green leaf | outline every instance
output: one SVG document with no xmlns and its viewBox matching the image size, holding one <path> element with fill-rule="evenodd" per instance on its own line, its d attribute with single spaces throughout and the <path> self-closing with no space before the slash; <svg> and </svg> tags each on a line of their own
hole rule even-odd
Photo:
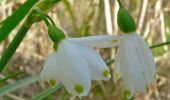
<svg viewBox="0 0 170 100">
<path fill-rule="evenodd" d="M 16 82 L 5 86 L 0 88 L 0 97 L 6 94 L 15 90 L 23 87 L 28 85 L 29 84 L 33 83 L 39 80 L 40 80 L 40 76 L 38 75 L 34 75 L 36 76 L 32 76 L 22 80 L 20 80 Z"/>
<path fill-rule="evenodd" d="M 1 20 L 3 21 L 0 20 L 0 26 L 1 28 L 2 24 L 4 24 L 5 20 Z"/>
<path fill-rule="evenodd" d="M 3 53 L 3 56 L 1 57 L 1 59 L 0 59 L 0 72 L 6 67 L 6 65 L 12 56 L 11 58 L 20 44 L 21 43 L 27 32 L 31 26 L 35 22 L 41 21 L 40 21 L 38 16 L 35 16 L 37 14 L 33 12 L 32 13 L 28 15 L 28 18 L 24 21 L 24 24 L 21 27 L 16 35 L 4 53 Z M 47 10 L 48 11 L 51 9 L 48 7 L 46 8 L 45 4 L 49 6 L 49 3 L 52 5 L 50 7 L 54 7 L 56 3 L 58 3 L 60 0 L 44 0 L 39 4 L 39 6 L 37 5 L 38 7 L 42 10 L 43 9 L 43 10 Z M 4 28 L 1 27 L 0 29 L 0 43 L 2 40 L 5 39 L 5 38 L 9 33 L 8 34 L 4 34 L 4 33 L 2 34 L 2 31 L 1 30 L 4 30 Z M 10 23 L 9 21 L 9 19 L 11 20 L 14 20 L 15 17 L 12 17 L 6 20 L 5 21 L 3 25 L 7 25 L 6 23 L 8 22 L 8 26 L 10 24 L 10 25 L 13 25 L 14 23 L 12 23 L 12 22 Z M 8 30 L 5 30 L 6 33 Z M 44 4 L 44 2 L 46 3 Z M 41 7 L 39 7 L 41 5 Z M 43 4 L 44 6 L 42 6 Z M 45 7 L 44 9 L 43 7 Z M 33 20 L 32 18 L 34 18 Z M 49 1 L 47 2 L 47 1 Z M 50 2 L 48 3 L 48 2 Z M 16 16 L 18 16 L 16 15 Z M 29 0 L 30 1 L 30 0 Z M 32 3 L 32 2 L 31 2 Z M 34 2 L 35 3 L 35 2 Z M 51 3 L 52 3 L 52 4 Z M 41 5 L 42 4 L 42 5 Z M 22 7 L 21 8 L 22 8 Z M 20 13 L 21 13 L 21 12 Z M 23 13 L 23 12 L 22 13 Z M 35 14 L 35 15 L 34 14 Z M 16 18 L 17 19 L 17 18 Z M 11 23 L 12 23 L 12 24 Z M 2 29 L 1 28 L 2 28 Z M 2 37 L 1 37 L 2 36 Z"/>
<path fill-rule="evenodd" d="M 6 65 L 12 56 L 15 52 L 21 42 L 25 36 L 27 32 L 29 29 L 29 28 L 23 25 L 22 25 L 18 32 L 10 44 L 7 49 L 2 56 L 0 60 L 0 73 L 6 66 Z"/>
<path fill-rule="evenodd" d="M 30 10 L 39 0 L 27 0 L 19 9 L 14 12 L 11 16 L 6 19 L 4 23 L 0 29 L 0 42 L 2 42 L 9 34 L 19 23 L 26 15 Z"/>
<path fill-rule="evenodd" d="M 63 87 L 63 85 L 61 83 L 59 84 L 55 87 L 52 87 L 38 94 L 37 96 L 33 97 L 33 100 L 42 100 L 51 94 Z"/>
<path fill-rule="evenodd" d="M 16 76 L 21 74 L 22 73 L 24 72 L 20 71 L 9 75 L 2 79 L 0 79 L 0 83 L 1 83 L 11 78 L 16 77 Z"/>
</svg>

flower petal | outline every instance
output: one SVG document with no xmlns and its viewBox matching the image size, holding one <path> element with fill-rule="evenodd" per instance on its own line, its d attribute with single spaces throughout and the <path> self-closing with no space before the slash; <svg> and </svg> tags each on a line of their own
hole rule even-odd
<svg viewBox="0 0 170 100">
<path fill-rule="evenodd" d="M 85 96 L 89 93 L 91 85 L 91 79 L 89 71 L 89 68 L 85 60 L 80 54 L 78 50 L 77 45 L 76 45 L 65 40 L 61 42 L 59 46 L 58 52 L 61 56 L 60 55 L 61 59 L 60 58 L 61 65 L 57 68 L 59 69 L 58 73 L 59 72 L 61 82 L 62 82 L 68 91 L 69 92 L 73 95 L 80 96 Z"/>
<path fill-rule="evenodd" d="M 104 48 L 108 48 L 116 46 L 118 46 L 119 43 L 120 42 L 116 41 L 120 39 L 120 36 L 110 35 L 102 35 L 98 36 L 91 36 L 87 37 L 75 38 L 69 38 L 68 40 L 72 41 L 73 42 L 79 43 L 93 47 Z"/>
<path fill-rule="evenodd" d="M 59 81 L 59 78 L 57 66 L 59 65 L 59 61 L 58 63 L 59 58 L 58 54 L 55 52 L 53 53 L 51 53 L 48 57 L 45 62 L 42 70 L 41 75 L 40 75 L 42 80 L 49 80 L 53 79 L 54 80 Z"/>
<path fill-rule="evenodd" d="M 155 83 L 155 77 L 156 69 L 153 55 L 151 51 L 143 39 L 137 34 L 135 34 L 136 36 L 136 43 L 135 41 L 137 49 L 139 53 L 138 53 L 142 64 L 144 68 L 145 72 L 145 76 L 147 80 L 148 83 Z"/>
<path fill-rule="evenodd" d="M 139 61 L 137 53 L 134 43 L 133 38 L 133 36 L 129 35 L 124 35 L 124 36 L 120 43 L 120 48 L 119 46 L 118 51 L 120 51 L 120 68 L 121 74 L 125 82 L 126 87 L 133 93 L 136 93 L 134 92 L 139 91 L 146 92 L 145 87 L 146 89 L 146 80 L 144 76 L 143 75 L 143 71 L 142 67 L 140 63 L 140 59 Z"/>
<path fill-rule="evenodd" d="M 87 46 L 79 45 L 79 50 L 83 56 L 84 56 L 87 61 L 88 62 L 91 74 L 92 80 L 109 80 L 111 76 L 108 68 L 106 64 L 100 55 L 92 48 Z"/>
</svg>

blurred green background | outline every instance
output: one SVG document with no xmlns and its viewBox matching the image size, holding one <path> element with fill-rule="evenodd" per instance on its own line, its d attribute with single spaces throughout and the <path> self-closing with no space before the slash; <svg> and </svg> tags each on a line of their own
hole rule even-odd
<svg viewBox="0 0 170 100">
<path fill-rule="evenodd" d="M 117 25 L 116 19 L 118 6 L 114 0 L 109 0 L 111 19 L 110 23 L 111 27 L 111 34 L 108 29 L 109 26 L 105 22 L 109 19 L 108 14 L 105 14 L 105 9 L 109 7 L 105 5 L 104 0 L 63 0 L 57 4 L 55 8 L 48 14 L 53 18 L 57 25 L 65 31 L 71 37 L 75 37 L 95 35 L 109 34 L 120 35 L 121 33 Z M 17 51 L 8 64 L 6 69 L 0 74 L 0 78 L 3 78 L 8 75 L 12 73 L 19 71 L 23 71 L 23 73 L 14 78 L 7 80 L 6 82 L 0 83 L 0 87 L 12 83 L 29 76 L 38 74 L 41 72 L 44 61 L 49 53 L 53 51 L 52 47 L 52 43 L 48 37 L 47 31 L 46 27 L 43 22 L 35 23 L 27 34 Z M 145 39 L 149 46 L 155 45 L 163 42 L 170 41 L 170 0 L 122 0 L 123 3 L 135 19 L 136 24 L 138 33 Z M 135 100 L 170 100 L 170 60 L 169 62 L 170 54 L 170 45 L 164 46 L 152 49 L 155 57 L 157 72 L 156 79 L 157 77 L 156 85 L 154 89 L 150 89 L 147 94 L 136 93 L 132 99 Z M 89 94 L 87 97 L 83 98 L 83 100 L 126 100 L 127 93 L 124 87 L 123 81 L 120 79 L 118 83 L 114 83 L 112 78 L 109 82 L 101 81 L 94 81 Z M 46 82 L 37 82 L 17 90 L 2 97 L 0 97 L 0 100 L 29 100 L 40 92 L 50 87 Z M 0 3 L 0 22 L 9 16 L 27 0 L 2 0 Z M 110 60 L 114 59 L 115 49 L 112 50 L 108 49 L 101 49 L 99 52 L 107 62 L 111 62 L 108 65 L 112 74 L 114 64 Z M 68 100 L 70 95 L 69 96 L 64 87 L 55 92 L 44 100 Z M 16 29 L 12 31 L 10 35 L 0 47 L 0 55 L 5 50 L 16 33 L 19 27 L 19 24 Z"/>
</svg>

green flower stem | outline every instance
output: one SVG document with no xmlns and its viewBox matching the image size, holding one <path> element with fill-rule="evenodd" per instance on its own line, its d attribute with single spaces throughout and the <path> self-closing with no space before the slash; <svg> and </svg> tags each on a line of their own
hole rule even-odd
<svg viewBox="0 0 170 100">
<path fill-rule="evenodd" d="M 50 16 L 45 15 L 41 10 L 42 9 L 37 8 L 33 9 L 38 13 L 40 18 L 43 19 L 48 29 L 48 33 L 51 40 L 57 45 L 58 45 L 58 44 L 61 40 L 65 38 L 65 36 L 64 32 L 57 27 L 56 26 L 54 22 L 50 17 Z M 50 20 L 50 24 L 48 20 L 48 18 Z"/>
<path fill-rule="evenodd" d="M 168 42 L 166 42 L 155 45 L 149 47 L 152 49 L 166 45 L 170 45 L 170 41 L 166 41 Z"/>
<path fill-rule="evenodd" d="M 38 13 L 40 18 L 44 20 L 44 21 L 48 28 L 50 25 L 50 24 L 45 15 L 41 10 L 41 9 L 37 7 L 38 8 L 34 8 L 34 9 L 36 12 L 37 13 Z"/>
<path fill-rule="evenodd" d="M 27 32 L 31 26 L 31 24 L 29 27 L 24 25 L 22 25 L 15 37 L 12 41 L 7 49 L 4 53 L 1 59 L 0 60 L 0 72 L 4 69 L 6 65 L 15 52 L 21 42 L 25 36 Z"/>
<path fill-rule="evenodd" d="M 124 7 L 123 6 L 120 0 L 117 0 L 120 7 Z"/>
<path fill-rule="evenodd" d="M 46 14 L 45 16 L 49 19 L 53 26 L 56 26 L 55 22 L 53 21 L 51 17 Z"/>
</svg>

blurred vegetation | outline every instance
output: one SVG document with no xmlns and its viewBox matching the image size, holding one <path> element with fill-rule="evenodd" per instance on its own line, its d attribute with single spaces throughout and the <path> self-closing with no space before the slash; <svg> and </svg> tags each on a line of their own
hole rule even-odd
<svg viewBox="0 0 170 100">
<path fill-rule="evenodd" d="M 52 16 L 52 17 L 58 26 L 67 32 L 70 37 L 78 37 L 83 36 L 96 35 L 107 34 L 106 19 L 105 12 L 104 0 L 62 0 L 48 15 Z M 0 87 L 9 84 L 13 83 L 21 79 L 23 79 L 29 76 L 38 74 L 40 73 L 45 59 L 49 53 L 53 51 L 52 47 L 52 43 L 48 37 L 46 28 L 42 22 L 33 25 L 33 26 L 26 36 L 14 55 L 8 64 L 6 69 L 0 75 L 0 80 L 6 76 L 10 76 L 6 81 L 0 82 Z M 163 42 L 170 41 L 170 0 L 122 0 L 126 7 L 135 19 L 137 26 L 137 30 L 140 35 L 145 39 L 149 46 L 152 46 Z M 141 92 L 134 95 L 133 100 L 170 100 L 170 64 L 169 60 L 170 56 L 170 51 L 169 53 L 170 46 L 168 45 L 152 49 L 154 54 L 157 67 L 157 81 L 156 85 L 153 90 L 149 89 L 148 93 L 144 96 Z M 112 80 L 108 82 L 100 81 L 101 82 L 94 81 L 92 86 L 91 91 L 88 96 L 82 99 L 89 100 L 126 100 L 128 94 L 124 87 L 123 81 L 121 79 L 118 83 L 114 83 L 112 78 Z M 17 90 L 2 97 L 0 97 L 0 100 L 29 100 L 36 95 L 50 87 L 46 82 L 37 82 L 30 85 Z M 26 0 L 0 0 L 0 27 L 4 19 L 11 15 L 14 11 L 20 7 Z M 50 95 L 44 100 L 68 100 L 70 95 L 66 91 L 64 88 L 62 88 Z M 113 34 L 117 35 L 121 34 L 116 24 L 116 19 L 116 5 L 115 0 L 110 0 L 110 4 L 112 23 Z M 19 24 L 18 26 L 2 44 L 4 44 L 0 46 L 0 54 L 2 54 L 7 47 L 19 28 Z M 111 54 L 109 49 L 103 49 L 99 51 L 103 56 L 106 61 L 110 60 Z M 109 64 L 109 67 L 112 69 L 113 64 Z M 13 73 L 15 77 L 9 75 Z M 113 57 L 111 60 L 115 58 Z"/>
</svg>

